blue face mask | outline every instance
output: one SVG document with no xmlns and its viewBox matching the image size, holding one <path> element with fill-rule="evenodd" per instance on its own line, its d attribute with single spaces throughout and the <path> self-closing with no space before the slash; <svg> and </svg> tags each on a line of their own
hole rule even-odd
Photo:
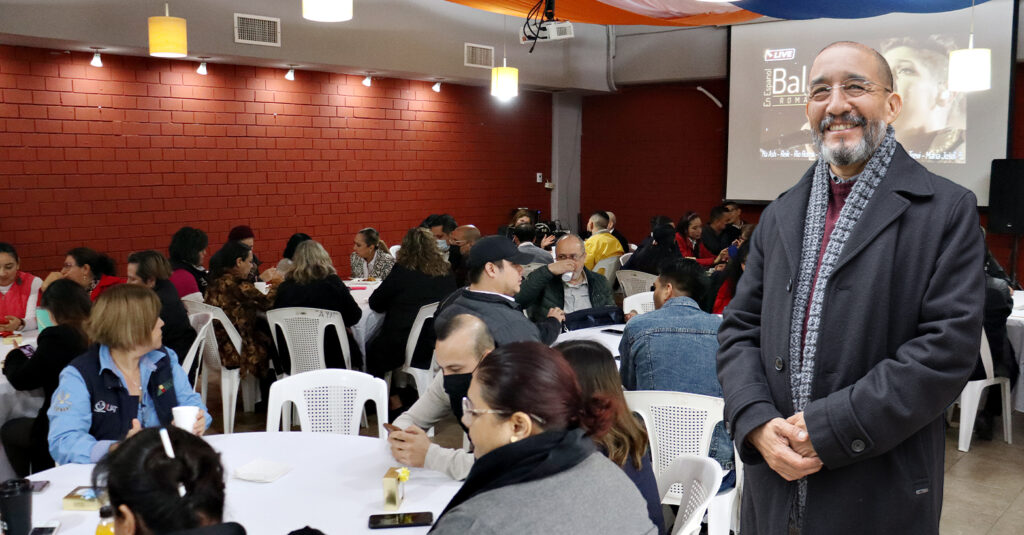
<svg viewBox="0 0 1024 535">
<path fill-rule="evenodd" d="M 447 241 L 443 239 L 438 239 L 436 240 L 438 248 L 442 252 L 446 252 L 448 251 L 450 247 Z"/>
<path fill-rule="evenodd" d="M 37 308 L 36 313 L 37 327 L 40 332 L 46 328 L 51 327 L 56 325 L 51 312 L 42 308 Z"/>
</svg>

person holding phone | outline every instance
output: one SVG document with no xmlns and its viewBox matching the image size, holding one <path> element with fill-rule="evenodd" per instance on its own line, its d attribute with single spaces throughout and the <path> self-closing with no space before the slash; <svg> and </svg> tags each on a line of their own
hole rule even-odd
<svg viewBox="0 0 1024 535">
<path fill-rule="evenodd" d="M 646 501 L 623 471 L 597 450 L 592 437 L 602 437 L 612 425 L 616 402 L 600 394 L 585 400 L 571 366 L 559 352 L 537 342 L 520 342 L 499 346 L 478 364 L 463 403 L 462 423 L 467 427 L 475 449 L 476 460 L 464 484 L 444 510 L 430 533 L 443 534 L 485 533 L 498 534 L 543 533 L 577 534 L 612 533 L 621 535 L 656 534 L 658 530 L 648 517 Z"/>
<path fill-rule="evenodd" d="M 91 305 L 88 294 L 83 287 L 71 280 L 61 279 L 51 284 L 43 294 L 37 313 L 42 318 L 40 327 L 45 327 L 40 331 L 34 353 L 29 346 L 15 349 L 6 356 L 3 372 L 13 387 L 18 390 L 30 390 L 42 388 L 45 395 L 43 404 L 36 418 L 19 418 L 8 421 L 0 430 L 0 439 L 15 472 L 19 478 L 54 467 L 54 462 L 48 451 L 47 438 L 49 427 L 47 413 L 51 398 L 58 385 L 60 371 L 70 362 L 87 350 L 87 338 L 83 325 L 89 316 Z"/>
<path fill-rule="evenodd" d="M 20 271 L 20 260 L 16 250 L 11 244 L 0 242 L 0 332 L 33 330 L 36 326 L 35 313 L 42 280 L 29 273 Z"/>
<path fill-rule="evenodd" d="M 139 285 L 123 284 L 108 289 L 94 302 L 85 331 L 95 344 L 61 371 L 58 385 L 47 413 L 50 423 L 48 441 L 50 453 L 57 463 L 95 463 L 120 442 L 145 428 L 171 425 L 173 407 L 190 404 L 200 408 L 192 430 L 198 435 L 204 433 L 212 421 L 198 393 L 194 391 L 174 352 L 162 345 L 162 322 L 159 317 L 160 300 L 152 290 Z"/>
</svg>

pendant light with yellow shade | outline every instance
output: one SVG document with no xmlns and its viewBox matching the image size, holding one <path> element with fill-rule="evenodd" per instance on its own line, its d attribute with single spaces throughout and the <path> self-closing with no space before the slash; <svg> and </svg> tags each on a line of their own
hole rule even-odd
<svg viewBox="0 0 1024 535">
<path fill-rule="evenodd" d="M 181 58 L 187 56 L 187 42 L 186 19 L 178 17 L 170 17 L 169 12 L 169 5 L 165 3 L 165 15 L 149 17 L 148 22 L 149 47 L 151 56 L 166 58 Z"/>
</svg>

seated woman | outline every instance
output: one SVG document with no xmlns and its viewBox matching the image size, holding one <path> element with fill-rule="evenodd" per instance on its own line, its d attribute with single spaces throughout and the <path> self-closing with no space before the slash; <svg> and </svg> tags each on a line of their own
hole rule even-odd
<svg viewBox="0 0 1024 535">
<path fill-rule="evenodd" d="M 94 487 L 106 487 L 110 506 L 113 510 L 115 532 L 119 535 L 143 535 L 176 533 L 194 535 L 245 535 L 244 527 L 236 523 L 222 523 L 225 499 L 224 470 L 218 453 L 202 439 L 172 426 L 166 428 L 169 444 L 165 447 L 159 429 L 144 429 L 101 460 L 93 470 L 92 481 Z M 172 459 L 168 454 L 167 446 L 174 455 Z"/>
<path fill-rule="evenodd" d="M 277 289 L 273 308 L 304 307 L 332 310 L 341 313 L 344 325 L 348 327 L 354 325 L 361 319 L 362 311 L 352 297 L 348 288 L 339 277 L 326 250 L 317 241 L 307 240 L 298 245 L 293 256 L 294 264 L 285 280 Z M 345 368 L 342 350 L 335 333 L 327 332 L 325 338 L 325 365 L 329 368 Z M 362 358 L 355 342 L 346 332 L 337 334 L 348 337 L 353 369 L 361 368 Z M 286 366 L 283 371 L 290 373 L 290 365 L 283 344 L 279 349 L 282 364 Z"/>
<path fill-rule="evenodd" d="M 675 228 L 670 225 L 663 225 L 656 228 L 652 234 L 652 240 L 635 251 L 623 267 L 623 269 L 640 271 L 658 276 L 660 267 L 663 263 L 682 258 L 675 239 Z"/>
<path fill-rule="evenodd" d="M 48 441 L 50 454 L 57 463 L 95 463 L 120 442 L 146 427 L 171 426 L 173 407 L 187 405 L 201 408 L 192 431 L 200 436 L 212 422 L 200 397 L 193 389 L 174 352 L 162 345 L 162 322 L 159 317 L 160 300 L 152 290 L 136 285 L 122 284 L 110 288 L 95 301 L 85 331 L 95 344 L 61 371 L 58 385 L 47 413 L 50 423 Z"/>
<path fill-rule="evenodd" d="M 620 535 L 659 533 L 647 514 L 647 503 L 624 472 L 596 449 L 593 438 L 600 438 L 611 426 L 616 409 L 614 401 L 599 394 L 584 399 L 572 368 L 558 352 L 537 342 L 520 342 L 500 346 L 479 362 L 463 405 L 462 423 L 468 428 L 476 460 L 464 484 L 444 510 L 431 532 L 441 534 L 485 533 L 498 534 L 542 533 L 576 534 L 613 533 Z"/>
<path fill-rule="evenodd" d="M 51 273 L 43 283 L 42 287 L 43 291 L 55 280 L 60 278 L 69 279 L 79 284 L 90 293 L 90 298 L 94 303 L 99 295 L 109 288 L 126 282 L 124 278 L 117 277 L 113 260 L 108 256 L 86 247 L 79 247 L 68 251 L 60 273 Z"/>
<path fill-rule="evenodd" d="M 47 440 L 49 425 L 47 414 L 51 398 L 58 385 L 59 375 L 66 365 L 87 350 L 87 338 L 82 324 L 89 318 L 91 303 L 87 294 L 81 286 L 70 280 L 57 280 L 50 285 L 42 296 L 38 314 L 42 318 L 35 352 L 23 347 L 11 351 L 6 358 L 3 371 L 11 385 L 18 390 L 44 389 L 45 399 L 37 417 L 12 419 L 3 425 L 0 435 L 9 460 L 16 473 L 21 477 L 53 467 L 54 463 L 48 451 Z"/>
<path fill-rule="evenodd" d="M 36 326 L 36 305 L 42 283 L 41 279 L 30 274 L 19 270 L 20 260 L 14 247 L 8 243 L 0 242 L 0 332 L 34 330 Z"/>
<path fill-rule="evenodd" d="M 681 218 L 676 226 L 676 241 L 682 256 L 686 258 L 694 258 L 700 266 L 707 268 L 728 261 L 727 249 L 716 253 L 709 252 L 702 242 L 701 237 L 703 228 L 701 219 L 695 211 L 689 211 Z"/>
<path fill-rule="evenodd" d="M 367 227 L 356 233 L 354 240 L 353 251 L 350 255 L 351 278 L 372 278 L 378 280 L 383 280 L 389 275 L 395 263 L 395 259 L 389 252 L 386 244 L 380 238 L 377 230 Z"/>
<path fill-rule="evenodd" d="M 724 309 L 735 295 L 737 286 L 740 278 L 745 270 L 745 265 L 749 250 L 749 242 L 744 241 L 739 247 L 735 258 L 730 259 L 720 278 L 712 277 L 712 289 L 716 295 L 712 310 L 713 314 L 722 314 Z M 714 284 L 719 285 L 716 291 Z"/>
<path fill-rule="evenodd" d="M 293 257 L 299 244 L 312 239 L 308 234 L 302 233 L 294 233 L 289 239 L 283 252 L 282 258 L 278 263 L 276 267 L 277 271 L 282 277 L 286 277 L 288 272 L 293 266 Z"/>
<path fill-rule="evenodd" d="M 652 461 L 647 434 L 638 420 L 629 409 L 623 396 L 620 375 L 611 352 L 600 343 L 588 340 L 577 340 L 558 344 L 553 348 L 561 352 L 575 372 L 585 400 L 597 394 L 613 399 L 616 407 L 611 428 L 604 436 L 593 439 L 601 452 L 623 469 L 647 501 L 648 517 L 664 533 L 664 522 L 660 495 L 652 466 Z"/>
<path fill-rule="evenodd" d="M 208 284 L 207 272 L 203 266 L 207 253 L 208 237 L 202 230 L 190 227 L 182 227 L 173 236 L 168 250 L 172 273 L 170 280 L 177 290 L 179 297 L 193 299 L 201 302 Z"/>
<path fill-rule="evenodd" d="M 223 365 L 229 368 L 240 368 L 243 379 L 251 374 L 263 378 L 268 370 L 271 357 L 277 356 L 266 320 L 259 317 L 259 313 L 268 311 L 274 304 L 277 288 L 273 285 L 265 295 L 249 280 L 252 269 L 253 255 L 250 247 L 238 241 L 228 241 L 210 260 L 211 277 L 206 296 L 206 303 L 221 308 L 235 327 L 244 342 L 240 356 L 234 345 L 217 321 L 214 326 Z"/>
<path fill-rule="evenodd" d="M 183 362 L 197 335 L 190 323 L 187 312 L 173 284 L 168 280 L 171 274 L 170 263 L 158 252 L 150 250 L 133 253 L 128 257 L 127 274 L 128 283 L 141 285 L 154 290 L 161 302 L 160 318 L 163 322 L 163 344 L 174 350 L 178 357 L 179 363 Z"/>
<path fill-rule="evenodd" d="M 430 231 L 421 227 L 409 229 L 404 237 L 397 261 L 390 274 L 370 297 L 369 304 L 374 311 L 385 314 L 384 323 L 378 335 L 367 346 L 367 371 L 379 377 L 404 364 L 406 343 L 417 313 L 422 306 L 440 301 L 456 290 L 454 277 L 448 264 L 443 258 Z M 424 359 L 415 363 L 420 367 L 428 369 L 433 343 L 430 339 Z"/>
</svg>

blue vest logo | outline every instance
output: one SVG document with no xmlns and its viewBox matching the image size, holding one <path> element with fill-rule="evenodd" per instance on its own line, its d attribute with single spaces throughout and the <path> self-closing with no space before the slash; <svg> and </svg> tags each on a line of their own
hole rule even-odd
<svg viewBox="0 0 1024 535">
<path fill-rule="evenodd" d="M 99 413 L 112 413 L 116 414 L 118 410 L 118 406 L 101 400 L 95 403 L 94 408 L 94 412 Z"/>
</svg>

